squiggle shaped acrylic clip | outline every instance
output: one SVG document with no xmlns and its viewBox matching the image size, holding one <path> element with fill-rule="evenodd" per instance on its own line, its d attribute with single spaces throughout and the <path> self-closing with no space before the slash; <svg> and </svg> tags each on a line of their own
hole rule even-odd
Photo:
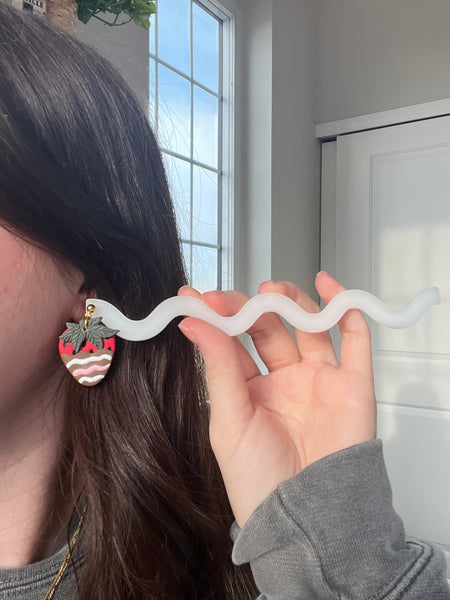
<svg viewBox="0 0 450 600">
<path fill-rule="evenodd" d="M 95 317 L 102 317 L 103 322 L 107 327 L 119 330 L 117 336 L 132 341 L 140 341 L 152 338 L 160 333 L 174 318 L 182 316 L 192 316 L 203 320 L 219 328 L 232 337 L 245 332 L 263 314 L 269 312 L 277 313 L 295 328 L 306 332 L 315 333 L 327 330 L 334 326 L 349 309 L 360 309 L 381 325 L 393 328 L 406 328 L 420 319 L 428 308 L 440 302 L 440 296 L 438 287 L 431 287 L 424 290 L 415 296 L 402 311 L 392 311 L 378 298 L 367 291 L 359 290 L 346 290 L 335 296 L 320 313 L 309 313 L 305 311 L 289 298 L 281 294 L 271 293 L 262 294 L 252 297 L 237 314 L 231 317 L 220 316 L 197 298 L 182 296 L 169 298 L 162 302 L 145 319 L 136 321 L 127 318 L 113 305 L 104 300 L 91 298 L 86 301 L 86 305 L 93 304 L 95 308 Z"/>
</svg>

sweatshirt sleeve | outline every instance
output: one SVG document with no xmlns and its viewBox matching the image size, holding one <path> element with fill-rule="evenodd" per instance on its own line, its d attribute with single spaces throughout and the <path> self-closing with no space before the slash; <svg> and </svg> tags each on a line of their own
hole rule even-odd
<svg viewBox="0 0 450 600">
<path fill-rule="evenodd" d="M 447 581 L 445 556 L 439 548 L 416 539 L 406 539 L 402 521 L 393 508 L 391 487 L 385 467 L 381 440 L 372 440 L 329 455 L 305 468 L 296 476 L 282 483 L 253 513 L 241 530 L 235 521 L 231 529 L 233 547 L 232 560 L 237 565 L 250 562 L 256 584 L 261 593 L 260 600 L 450 600 L 450 589 Z"/>
</svg>

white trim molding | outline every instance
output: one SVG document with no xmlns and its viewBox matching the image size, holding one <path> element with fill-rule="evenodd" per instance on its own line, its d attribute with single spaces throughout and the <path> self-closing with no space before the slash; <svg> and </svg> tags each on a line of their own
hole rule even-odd
<svg viewBox="0 0 450 600">
<path fill-rule="evenodd" d="M 318 124 L 315 127 L 316 138 L 323 140 L 329 140 L 341 135 L 373 129 L 441 116 L 450 115 L 450 98 L 439 100 L 370 114 L 341 120 Z"/>
</svg>

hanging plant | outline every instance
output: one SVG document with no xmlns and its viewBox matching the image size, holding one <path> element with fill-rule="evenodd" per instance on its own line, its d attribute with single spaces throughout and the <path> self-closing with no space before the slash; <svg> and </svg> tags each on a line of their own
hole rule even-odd
<svg viewBox="0 0 450 600">
<path fill-rule="evenodd" d="M 78 7 L 78 19 L 85 24 L 93 17 L 98 19 L 107 25 L 112 26 L 119 26 L 124 25 L 132 21 L 148 31 L 150 24 L 149 17 L 156 12 L 155 2 L 148 0 L 76 0 Z M 106 20 L 98 16 L 99 13 L 105 13 L 107 12 L 112 13 L 116 18 L 111 22 Z M 130 18 L 118 22 L 120 15 L 126 15 Z"/>
<path fill-rule="evenodd" d="M 119 26 L 124 25 L 132 21 L 148 31 L 150 24 L 149 17 L 156 12 L 156 2 L 151 0 L 12 0 L 14 4 L 45 15 L 50 22 L 63 29 L 73 34 L 76 32 L 78 19 L 85 24 L 92 18 L 96 18 L 105 24 L 111 26 Z M 98 16 L 101 13 L 110 13 L 116 16 L 110 21 Z"/>
</svg>

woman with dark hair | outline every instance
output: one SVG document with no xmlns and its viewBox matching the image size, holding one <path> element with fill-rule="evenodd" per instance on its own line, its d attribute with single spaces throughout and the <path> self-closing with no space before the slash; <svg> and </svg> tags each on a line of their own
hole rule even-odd
<svg viewBox="0 0 450 600">
<path fill-rule="evenodd" d="M 98 53 L 40 19 L 0 5 L 0 598 L 35 600 L 55 598 L 89 600 L 235 600 L 275 598 L 449 598 L 441 553 L 422 542 L 405 542 L 401 521 L 393 511 L 379 440 L 375 440 L 375 407 L 368 327 L 359 311 L 351 311 L 339 322 L 343 333 L 342 366 L 338 365 L 328 334 L 297 333 L 298 348 L 276 315 L 263 315 L 248 332 L 271 374 L 263 377 L 239 341 L 192 317 L 172 323 L 155 338 L 139 343 L 119 339 L 111 369 L 98 386 L 82 386 L 68 374 L 56 350 L 66 323 L 83 323 L 86 297 L 107 299 L 131 319 L 142 319 L 165 298 L 178 294 L 196 296 L 222 315 L 233 315 L 248 299 L 238 292 L 200 294 L 186 285 L 173 209 L 159 150 L 144 112 L 118 73 Z M 259 290 L 282 292 L 313 313 L 320 308 L 293 284 L 266 282 Z M 320 274 L 315 285 L 326 303 L 343 288 L 327 274 Z M 198 345 L 205 359 L 211 410 L 199 353 L 186 337 Z M 248 566 L 235 566 L 250 561 L 257 586 Z"/>
<path fill-rule="evenodd" d="M 0 567 L 9 569 L 47 559 L 59 550 L 83 514 L 79 543 L 75 544 L 70 566 L 55 591 L 55 597 L 69 598 L 75 577 L 82 597 L 109 600 L 124 598 L 254 598 L 256 590 L 248 570 L 232 565 L 229 529 L 232 515 L 220 474 L 208 440 L 208 404 L 200 362 L 192 344 L 180 333 L 175 321 L 156 338 L 139 344 L 120 340 L 109 374 L 97 387 L 82 387 L 68 374 L 58 355 L 58 338 L 69 321 L 79 322 L 85 311 L 85 299 L 91 294 L 112 302 L 131 318 L 141 318 L 186 283 L 173 209 L 159 150 L 145 115 L 120 75 L 95 51 L 41 19 L 0 4 L 0 444 Z M 17 593 L 17 598 L 44 598 L 63 561 L 66 552 L 60 552 L 46 574 L 34 570 Z"/>
</svg>

